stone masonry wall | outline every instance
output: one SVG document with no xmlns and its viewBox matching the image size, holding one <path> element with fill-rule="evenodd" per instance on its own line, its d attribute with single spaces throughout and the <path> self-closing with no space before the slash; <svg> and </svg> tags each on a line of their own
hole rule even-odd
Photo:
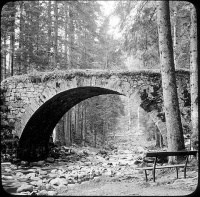
<svg viewBox="0 0 200 197">
<path fill-rule="evenodd" d="M 143 71 L 122 72 L 112 71 L 98 71 L 88 70 L 84 71 L 76 70 L 72 70 L 70 71 L 57 71 L 45 73 L 33 73 L 26 75 L 19 76 L 15 76 L 5 79 L 1 84 L 1 88 L 6 90 L 4 94 L 5 98 L 4 105 L 8 107 L 8 111 L 7 116 L 8 122 L 14 124 L 14 128 L 12 133 L 20 137 L 29 119 L 40 106 L 47 101 L 57 94 L 66 90 L 73 88 L 87 86 L 94 86 L 101 87 L 117 91 L 127 96 L 137 95 L 138 92 L 146 88 L 149 93 L 151 90 L 153 85 L 160 83 L 160 74 L 158 70 L 152 71 L 145 70 Z M 177 81 L 178 93 L 181 94 L 183 87 L 187 87 L 189 91 L 189 71 L 177 71 Z"/>
</svg>

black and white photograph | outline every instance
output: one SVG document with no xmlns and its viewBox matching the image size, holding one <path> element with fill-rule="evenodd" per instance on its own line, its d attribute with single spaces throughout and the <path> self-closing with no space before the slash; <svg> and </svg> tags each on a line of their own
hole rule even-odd
<svg viewBox="0 0 200 197">
<path fill-rule="evenodd" d="M 56 196 L 175 196 L 198 195 L 199 191 L 199 175 L 198 171 L 199 161 L 198 80 L 198 39 L 197 22 L 199 17 L 198 6 L 189 1 L 123 0 L 34 0 L 30 1 L 9 1 L 2 3 L 1 14 L 1 77 L 0 96 L 1 140 L 1 195 Z"/>
</svg>

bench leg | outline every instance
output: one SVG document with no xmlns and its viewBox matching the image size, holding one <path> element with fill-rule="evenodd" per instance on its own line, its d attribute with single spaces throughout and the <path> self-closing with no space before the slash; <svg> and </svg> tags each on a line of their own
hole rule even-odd
<svg viewBox="0 0 200 197">
<path fill-rule="evenodd" d="M 176 167 L 177 177 L 178 180 L 178 167 Z"/>
<path fill-rule="evenodd" d="M 184 178 L 186 178 L 186 166 L 184 169 Z"/>
<path fill-rule="evenodd" d="M 145 169 L 145 173 L 146 183 L 147 181 L 147 171 Z"/>
<path fill-rule="evenodd" d="M 155 183 L 155 170 L 152 170 L 153 180 Z"/>
</svg>

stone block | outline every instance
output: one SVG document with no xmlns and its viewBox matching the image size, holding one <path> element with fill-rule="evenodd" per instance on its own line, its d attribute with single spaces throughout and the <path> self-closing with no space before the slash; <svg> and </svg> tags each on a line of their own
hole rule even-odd
<svg viewBox="0 0 200 197">
<path fill-rule="evenodd" d="M 24 84 L 22 83 L 18 83 L 17 87 L 15 88 L 19 89 L 24 87 Z"/>
<path fill-rule="evenodd" d="M 15 97 L 14 96 L 10 96 L 10 101 L 14 101 L 15 99 Z"/>
<path fill-rule="evenodd" d="M 14 119 L 16 117 L 12 114 L 8 114 L 7 117 L 9 119 Z"/>
</svg>

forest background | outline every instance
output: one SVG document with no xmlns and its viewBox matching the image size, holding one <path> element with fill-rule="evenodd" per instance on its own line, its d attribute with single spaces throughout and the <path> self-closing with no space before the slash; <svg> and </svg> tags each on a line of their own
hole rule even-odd
<svg viewBox="0 0 200 197">
<path fill-rule="evenodd" d="M 156 16 L 156 1 L 116 1 L 112 3 L 113 8 L 111 13 L 107 15 L 103 12 L 103 4 L 99 1 L 17 1 L 15 2 L 9 2 L 3 6 L 1 13 L 1 81 L 10 76 L 26 74 L 33 72 L 78 69 L 105 69 L 110 70 L 160 69 L 160 62 L 158 36 L 158 28 Z M 66 121 L 70 122 L 67 126 L 72 134 L 69 142 L 83 143 L 83 134 L 88 130 L 95 134 L 100 133 L 104 135 L 116 131 L 117 120 L 127 112 L 124 109 L 125 102 L 121 100 L 119 96 L 99 96 L 87 100 L 80 103 L 69 111 L 62 119 L 59 127 L 63 127 Z M 190 69 L 190 38 L 191 16 L 191 3 L 184 1 L 170 1 L 171 33 L 173 41 L 174 59 L 175 68 Z M 118 32 L 118 36 L 113 35 L 110 30 L 114 16 L 118 21 L 115 28 Z M 147 131 L 154 123 L 141 122 Z M 130 118 L 133 122 L 137 120 L 137 115 L 133 114 Z M 95 139 L 93 146 L 98 145 Z M 191 131 L 190 123 L 187 129 Z M 64 144 L 60 135 L 59 140 Z M 148 138 L 152 138 L 151 137 L 149 131 Z"/>
</svg>

